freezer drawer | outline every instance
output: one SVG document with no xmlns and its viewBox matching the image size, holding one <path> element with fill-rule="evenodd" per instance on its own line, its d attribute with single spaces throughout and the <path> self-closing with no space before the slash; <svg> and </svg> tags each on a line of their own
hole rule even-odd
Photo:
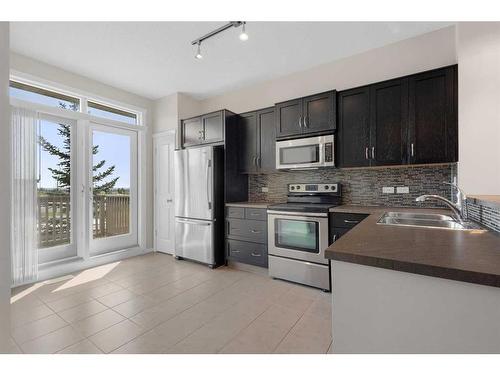
<svg viewBox="0 0 500 375">
<path fill-rule="evenodd" d="M 215 265 L 214 248 L 214 222 L 210 221 L 197 220 L 184 218 L 176 218 L 175 223 L 175 256 L 197 261 L 200 262 L 211 265 Z"/>
</svg>

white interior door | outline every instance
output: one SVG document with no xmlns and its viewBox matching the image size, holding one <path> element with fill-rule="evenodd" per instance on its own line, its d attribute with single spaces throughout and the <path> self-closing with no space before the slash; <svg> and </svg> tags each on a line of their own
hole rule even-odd
<svg viewBox="0 0 500 375">
<path fill-rule="evenodd" d="M 175 132 L 156 137 L 154 141 L 155 158 L 154 156 L 155 184 L 155 250 L 165 253 L 173 254 L 174 250 L 175 228 L 174 201 L 174 160 L 175 138 Z"/>
<path fill-rule="evenodd" d="M 138 209 L 137 168 L 138 164 L 137 155 L 137 133 L 129 130 L 92 123 L 89 130 L 90 143 L 89 152 L 89 209 L 89 222 L 90 254 L 94 256 L 114 251 L 121 250 L 138 246 Z"/>
</svg>

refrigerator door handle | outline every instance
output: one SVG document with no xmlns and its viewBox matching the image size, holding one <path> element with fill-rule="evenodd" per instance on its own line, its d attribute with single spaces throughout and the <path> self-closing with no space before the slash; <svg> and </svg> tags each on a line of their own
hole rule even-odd
<svg viewBox="0 0 500 375">
<path fill-rule="evenodd" d="M 186 219 L 177 219 L 177 222 L 184 223 L 184 224 L 188 224 L 204 226 L 209 226 L 212 224 L 209 222 L 198 221 Z"/>
<path fill-rule="evenodd" d="M 207 161 L 206 176 L 206 180 L 207 190 L 206 188 L 207 197 L 208 209 L 211 210 L 212 208 L 212 203 L 210 195 L 211 186 L 210 179 L 209 181 L 210 173 L 211 161 L 209 158 Z"/>
</svg>

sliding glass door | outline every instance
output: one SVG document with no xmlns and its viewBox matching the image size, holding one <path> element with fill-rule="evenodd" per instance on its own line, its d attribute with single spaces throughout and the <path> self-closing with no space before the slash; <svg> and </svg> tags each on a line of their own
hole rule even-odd
<svg viewBox="0 0 500 375">
<path fill-rule="evenodd" d="M 98 255 L 121 249 L 133 247 L 138 245 L 137 225 L 138 221 L 137 186 L 137 133 L 129 130 L 91 123 L 89 130 L 89 169 L 90 173 L 88 194 L 89 208 L 89 221 L 90 255 Z"/>
<path fill-rule="evenodd" d="M 37 133 L 38 141 L 37 170 L 38 226 L 38 237 L 39 263 L 45 263 L 77 255 L 74 235 L 75 221 L 74 209 L 75 205 L 74 192 L 75 179 L 74 175 L 75 163 L 74 141 L 76 129 L 76 121 L 49 115 L 40 115 Z"/>
</svg>

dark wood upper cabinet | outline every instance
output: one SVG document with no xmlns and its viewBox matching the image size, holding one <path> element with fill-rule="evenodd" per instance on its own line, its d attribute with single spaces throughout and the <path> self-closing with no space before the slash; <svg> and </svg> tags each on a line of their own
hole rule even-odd
<svg viewBox="0 0 500 375">
<path fill-rule="evenodd" d="M 296 99 L 289 101 L 285 102 L 276 104 L 276 111 L 277 117 L 276 121 L 277 127 L 277 137 L 284 137 L 300 135 L 302 134 L 302 99 Z"/>
<path fill-rule="evenodd" d="M 302 98 L 275 104 L 276 112 L 276 138 L 288 138 L 299 137 L 318 134 L 324 134 L 332 132 L 336 129 L 336 90 L 331 91 Z"/>
<path fill-rule="evenodd" d="M 276 142 L 275 111 L 275 107 L 269 108 L 257 111 L 257 118 L 260 146 L 260 155 L 257 162 L 258 166 L 260 172 L 270 172 L 276 170 L 276 157 L 275 146 Z"/>
<path fill-rule="evenodd" d="M 450 162 L 458 162 L 458 132 L 457 109 L 457 65 L 411 76 L 409 80 L 409 154 L 410 163 L 415 164 Z"/>
<path fill-rule="evenodd" d="M 250 173 L 255 172 L 257 168 L 258 146 L 258 138 L 257 117 L 256 112 L 252 112 L 241 114 L 238 122 L 239 126 L 238 133 L 239 140 L 238 155 L 238 171 L 241 173 Z"/>
<path fill-rule="evenodd" d="M 369 143 L 370 127 L 369 123 L 370 109 L 370 88 L 367 86 L 359 88 L 343 91 L 338 94 L 339 117 L 338 140 L 337 144 L 338 150 L 339 166 L 344 167 L 358 167 L 370 165 L 369 150 Z"/>
<path fill-rule="evenodd" d="M 213 113 L 201 116 L 203 131 L 204 135 L 202 143 L 211 143 L 224 141 L 224 130 L 223 111 Z"/>
<path fill-rule="evenodd" d="M 224 110 L 219 111 L 187 119 L 181 121 L 180 125 L 181 143 L 182 147 L 196 146 L 206 144 L 217 143 L 222 144 L 225 140 L 225 128 L 227 120 L 234 115 L 231 111 Z"/>
<path fill-rule="evenodd" d="M 194 118 L 188 119 L 182 122 L 182 130 L 183 138 L 182 142 L 184 146 L 190 146 L 195 145 L 200 143 L 202 139 L 203 128 L 202 126 L 201 117 Z"/>
<path fill-rule="evenodd" d="M 370 145 L 369 153 L 371 165 L 398 165 L 407 163 L 407 140 L 408 118 L 408 78 L 403 78 L 372 85 L 370 87 Z"/>
<path fill-rule="evenodd" d="M 337 147 L 340 167 L 383 166 L 388 165 L 442 163 L 458 161 L 457 82 L 457 66 L 452 66 L 344 91 L 338 93 L 339 119 L 339 131 L 337 139 Z"/>
<path fill-rule="evenodd" d="M 335 115 L 336 111 L 336 92 L 334 91 L 324 93 L 303 98 L 303 128 L 304 132 L 311 133 L 327 131 L 333 131 L 336 127 Z"/>
<path fill-rule="evenodd" d="M 241 173 L 256 173 L 267 172 L 275 170 L 275 109 L 272 107 L 261 110 L 240 114 L 238 122 L 239 126 L 238 131 L 239 140 L 238 145 L 238 171 Z"/>
</svg>

